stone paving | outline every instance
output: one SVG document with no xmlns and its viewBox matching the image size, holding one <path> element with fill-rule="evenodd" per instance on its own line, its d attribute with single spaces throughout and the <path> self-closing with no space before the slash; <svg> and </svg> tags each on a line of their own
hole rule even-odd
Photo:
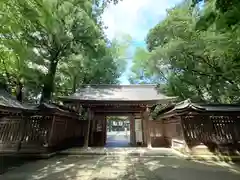
<svg viewBox="0 0 240 180">
<path fill-rule="evenodd" d="M 176 156 L 168 157 L 134 156 L 130 156 L 127 154 L 122 154 L 120 155 L 95 155 L 90 156 L 72 155 L 68 155 L 56 156 L 46 160 L 41 160 L 29 163 L 7 172 L 0 176 L 0 180 L 114 180 L 112 179 L 121 180 L 187 180 L 200 180 L 204 179 L 217 180 L 240 180 L 240 169 L 236 166 L 217 164 L 213 162 L 211 163 L 189 161 Z"/>
<path fill-rule="evenodd" d="M 125 147 L 126 148 L 114 148 L 110 146 L 126 144 L 127 141 L 123 134 L 112 133 L 109 137 L 109 146 L 112 148 L 91 148 L 87 149 L 79 148 L 72 148 L 57 153 L 57 155 L 48 159 L 28 162 L 21 164 L 17 167 L 8 171 L 0 176 L 0 180 L 116 180 L 193 180 L 201 180 L 205 179 L 214 180 L 240 180 L 240 168 L 237 166 L 218 162 L 205 162 L 189 160 L 186 159 L 174 150 L 167 148 L 152 148 L 154 149 Z M 0 163 L 0 168 L 3 167 L 1 161 Z"/>
<path fill-rule="evenodd" d="M 173 150 L 169 148 L 155 148 L 149 149 L 145 147 L 140 147 L 114 148 L 106 148 L 97 147 L 93 148 L 69 148 L 69 149 L 58 152 L 57 154 L 62 155 L 118 155 L 144 156 L 169 156 L 179 156 L 180 154 L 176 151 Z"/>
<path fill-rule="evenodd" d="M 129 131 L 125 132 L 124 131 L 121 131 L 117 132 L 107 132 L 107 136 L 106 147 L 129 147 L 130 137 L 130 133 Z"/>
</svg>

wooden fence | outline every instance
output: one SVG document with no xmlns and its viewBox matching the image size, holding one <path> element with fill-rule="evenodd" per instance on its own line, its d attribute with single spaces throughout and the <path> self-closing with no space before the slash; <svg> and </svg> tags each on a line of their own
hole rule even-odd
<svg viewBox="0 0 240 180">
<path fill-rule="evenodd" d="M 152 147 L 161 147 L 166 146 L 165 140 L 164 139 L 163 122 L 161 121 L 149 121 L 149 128 L 151 137 L 151 141 Z"/>
<path fill-rule="evenodd" d="M 240 117 L 236 115 L 204 115 L 198 114 L 200 115 L 190 115 L 182 116 L 182 124 L 185 140 L 188 146 L 192 147 L 202 143 L 207 146 L 212 150 L 219 149 L 226 149 L 232 151 L 236 150 L 240 150 Z"/>
<path fill-rule="evenodd" d="M 20 123 L 22 118 L 21 115 L 21 113 L 7 113 L 1 112 L 0 129 L 0 152 L 6 151 L 7 152 L 14 152 L 18 151 L 20 145 L 21 137 L 21 132 L 23 132 L 23 130 L 21 130 L 23 125 L 24 124 Z"/>
<path fill-rule="evenodd" d="M 227 154 L 237 154 L 240 150 L 240 105 L 222 104 L 214 104 L 210 105 L 206 104 L 199 104 L 193 103 L 189 100 L 186 100 L 175 105 L 171 105 L 167 108 L 163 108 L 158 114 L 158 122 L 162 122 L 162 135 L 165 139 L 165 143 L 172 147 L 183 148 L 191 151 L 195 149 L 204 149 L 212 151 L 210 152 L 215 152 Z"/>
<path fill-rule="evenodd" d="M 86 129 L 86 121 L 80 119 L 80 117 L 76 113 L 64 111 L 60 109 L 54 108 L 50 110 L 45 108 L 40 110 L 28 113 L 21 111 L 13 113 L 10 112 L 6 114 L 1 113 L 0 120 L 0 153 L 14 153 L 18 152 L 25 153 L 38 153 L 55 151 L 55 150 L 72 146 L 76 143 L 80 145 L 83 144 L 83 141 Z"/>
</svg>

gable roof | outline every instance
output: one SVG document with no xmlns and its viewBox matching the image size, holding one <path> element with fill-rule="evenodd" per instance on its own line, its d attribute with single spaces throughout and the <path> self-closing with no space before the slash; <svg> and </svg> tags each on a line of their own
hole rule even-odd
<svg viewBox="0 0 240 180">
<path fill-rule="evenodd" d="M 180 102 L 176 104 L 172 104 L 162 109 L 158 112 L 158 115 L 161 115 L 166 113 L 177 112 L 182 112 L 188 110 L 192 110 L 202 112 L 239 112 L 240 110 L 240 104 L 212 104 L 194 103 L 190 101 L 192 100 L 188 99 L 187 100 Z"/>
<path fill-rule="evenodd" d="M 157 87 L 157 85 L 150 85 L 146 84 L 148 85 L 85 85 L 85 87 L 81 88 L 78 92 L 70 96 L 66 97 L 60 97 L 60 99 L 65 100 L 70 100 L 89 101 L 151 101 L 168 100 L 175 99 L 172 97 L 168 97 L 163 94 L 158 92 Z"/>
<path fill-rule="evenodd" d="M 0 106 L 8 108 L 22 109 L 26 109 L 25 108 L 19 101 L 6 91 L 4 89 L 0 89 Z"/>
</svg>

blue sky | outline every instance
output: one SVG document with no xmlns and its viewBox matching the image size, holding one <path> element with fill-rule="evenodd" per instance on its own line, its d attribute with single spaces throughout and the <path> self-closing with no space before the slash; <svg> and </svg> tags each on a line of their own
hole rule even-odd
<svg viewBox="0 0 240 180">
<path fill-rule="evenodd" d="M 127 57 L 132 57 L 136 48 L 140 46 L 142 47 L 146 46 L 144 40 L 147 34 L 149 29 L 153 27 L 159 22 L 165 18 L 166 14 L 166 10 L 172 7 L 182 0 L 124 0 L 116 5 L 110 5 L 105 11 L 103 15 L 103 20 L 106 26 L 108 26 L 106 33 L 110 39 L 116 38 L 122 34 L 129 34 L 133 38 L 133 42 L 128 52 Z M 127 68 L 125 73 L 120 77 L 121 84 L 129 84 L 128 78 L 132 63 L 130 58 L 127 63 Z"/>
</svg>

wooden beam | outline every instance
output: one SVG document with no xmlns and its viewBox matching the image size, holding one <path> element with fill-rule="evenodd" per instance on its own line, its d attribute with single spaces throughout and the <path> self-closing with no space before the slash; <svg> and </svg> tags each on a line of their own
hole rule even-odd
<svg viewBox="0 0 240 180">
<path fill-rule="evenodd" d="M 112 109 L 106 110 L 102 109 L 104 110 L 97 110 L 95 111 L 94 109 L 94 112 L 99 113 L 123 113 L 128 114 L 126 113 L 131 114 L 132 114 L 140 112 L 142 110 L 133 110 L 135 111 L 131 110 L 119 110 L 121 109 L 117 110 L 114 109 L 110 110 Z"/>
<path fill-rule="evenodd" d="M 68 98 L 66 99 L 62 99 L 61 97 L 61 101 L 65 103 L 79 103 L 83 105 L 89 106 L 96 105 L 121 105 L 119 106 L 126 105 L 140 105 L 145 106 L 147 105 L 152 106 L 159 103 L 159 100 L 141 100 L 137 101 L 129 100 L 88 100 L 72 99 Z M 161 103 L 164 103 L 170 101 L 168 100 L 161 100 Z"/>
<path fill-rule="evenodd" d="M 87 117 L 87 122 L 88 120 L 87 127 L 87 132 L 85 136 L 84 143 L 84 148 L 88 148 L 89 144 L 89 139 L 90 131 L 91 121 L 93 117 L 93 113 L 90 108 L 88 108 Z"/>
<path fill-rule="evenodd" d="M 135 119 L 134 115 L 131 115 L 131 116 L 133 123 L 133 145 L 136 145 L 136 132 Z"/>
<path fill-rule="evenodd" d="M 108 106 L 110 107 L 92 107 L 91 109 L 95 112 L 122 112 L 137 113 L 145 109 L 142 107 L 112 107 Z"/>
<path fill-rule="evenodd" d="M 26 118 L 23 114 L 21 114 L 20 125 L 20 138 L 18 142 L 18 146 L 17 150 L 18 152 L 21 148 L 21 144 L 24 139 L 25 130 L 27 121 L 26 120 L 27 116 Z M 4 134 L 3 135 L 4 137 Z"/>
<path fill-rule="evenodd" d="M 99 114 L 107 116 L 130 116 L 135 113 L 127 112 L 97 112 L 97 114 Z"/>
<path fill-rule="evenodd" d="M 102 144 L 100 145 L 104 146 L 105 145 L 105 141 L 106 127 L 106 122 L 107 124 L 105 117 L 103 116 L 101 116 L 102 126 Z"/>
<path fill-rule="evenodd" d="M 136 140 L 135 125 L 135 119 L 133 114 L 132 113 L 129 117 L 130 121 L 130 141 L 132 142 L 129 142 L 133 145 L 136 145 Z"/>
<path fill-rule="evenodd" d="M 107 118 L 108 117 L 104 116 L 105 125 L 105 129 L 104 140 L 104 147 L 106 145 L 107 133 Z"/>
<path fill-rule="evenodd" d="M 91 128 L 90 133 L 91 133 L 90 136 L 91 138 L 90 141 L 92 145 L 94 141 L 94 132 L 96 129 L 96 125 L 98 118 L 99 117 L 95 115 L 92 119 L 90 123 L 91 124 Z"/>
<path fill-rule="evenodd" d="M 150 128 L 149 123 L 150 111 L 148 107 L 145 109 L 144 115 L 144 119 L 146 126 L 146 130 L 145 128 L 146 132 L 146 139 L 147 147 L 149 148 L 153 147 L 151 145 L 151 139 Z"/>
<path fill-rule="evenodd" d="M 54 124 L 55 126 L 55 115 L 53 115 L 52 117 L 51 115 L 52 124 L 51 122 L 50 134 L 47 140 L 47 142 L 48 144 L 46 145 L 51 146 L 54 144 L 53 141 L 53 137 L 55 128 Z"/>
<path fill-rule="evenodd" d="M 146 142 L 146 138 L 145 133 L 146 135 L 145 130 L 146 132 L 145 127 L 145 123 L 143 113 L 142 111 L 140 115 L 141 122 L 142 124 L 141 123 L 142 127 L 142 142 L 145 146 Z"/>
</svg>

